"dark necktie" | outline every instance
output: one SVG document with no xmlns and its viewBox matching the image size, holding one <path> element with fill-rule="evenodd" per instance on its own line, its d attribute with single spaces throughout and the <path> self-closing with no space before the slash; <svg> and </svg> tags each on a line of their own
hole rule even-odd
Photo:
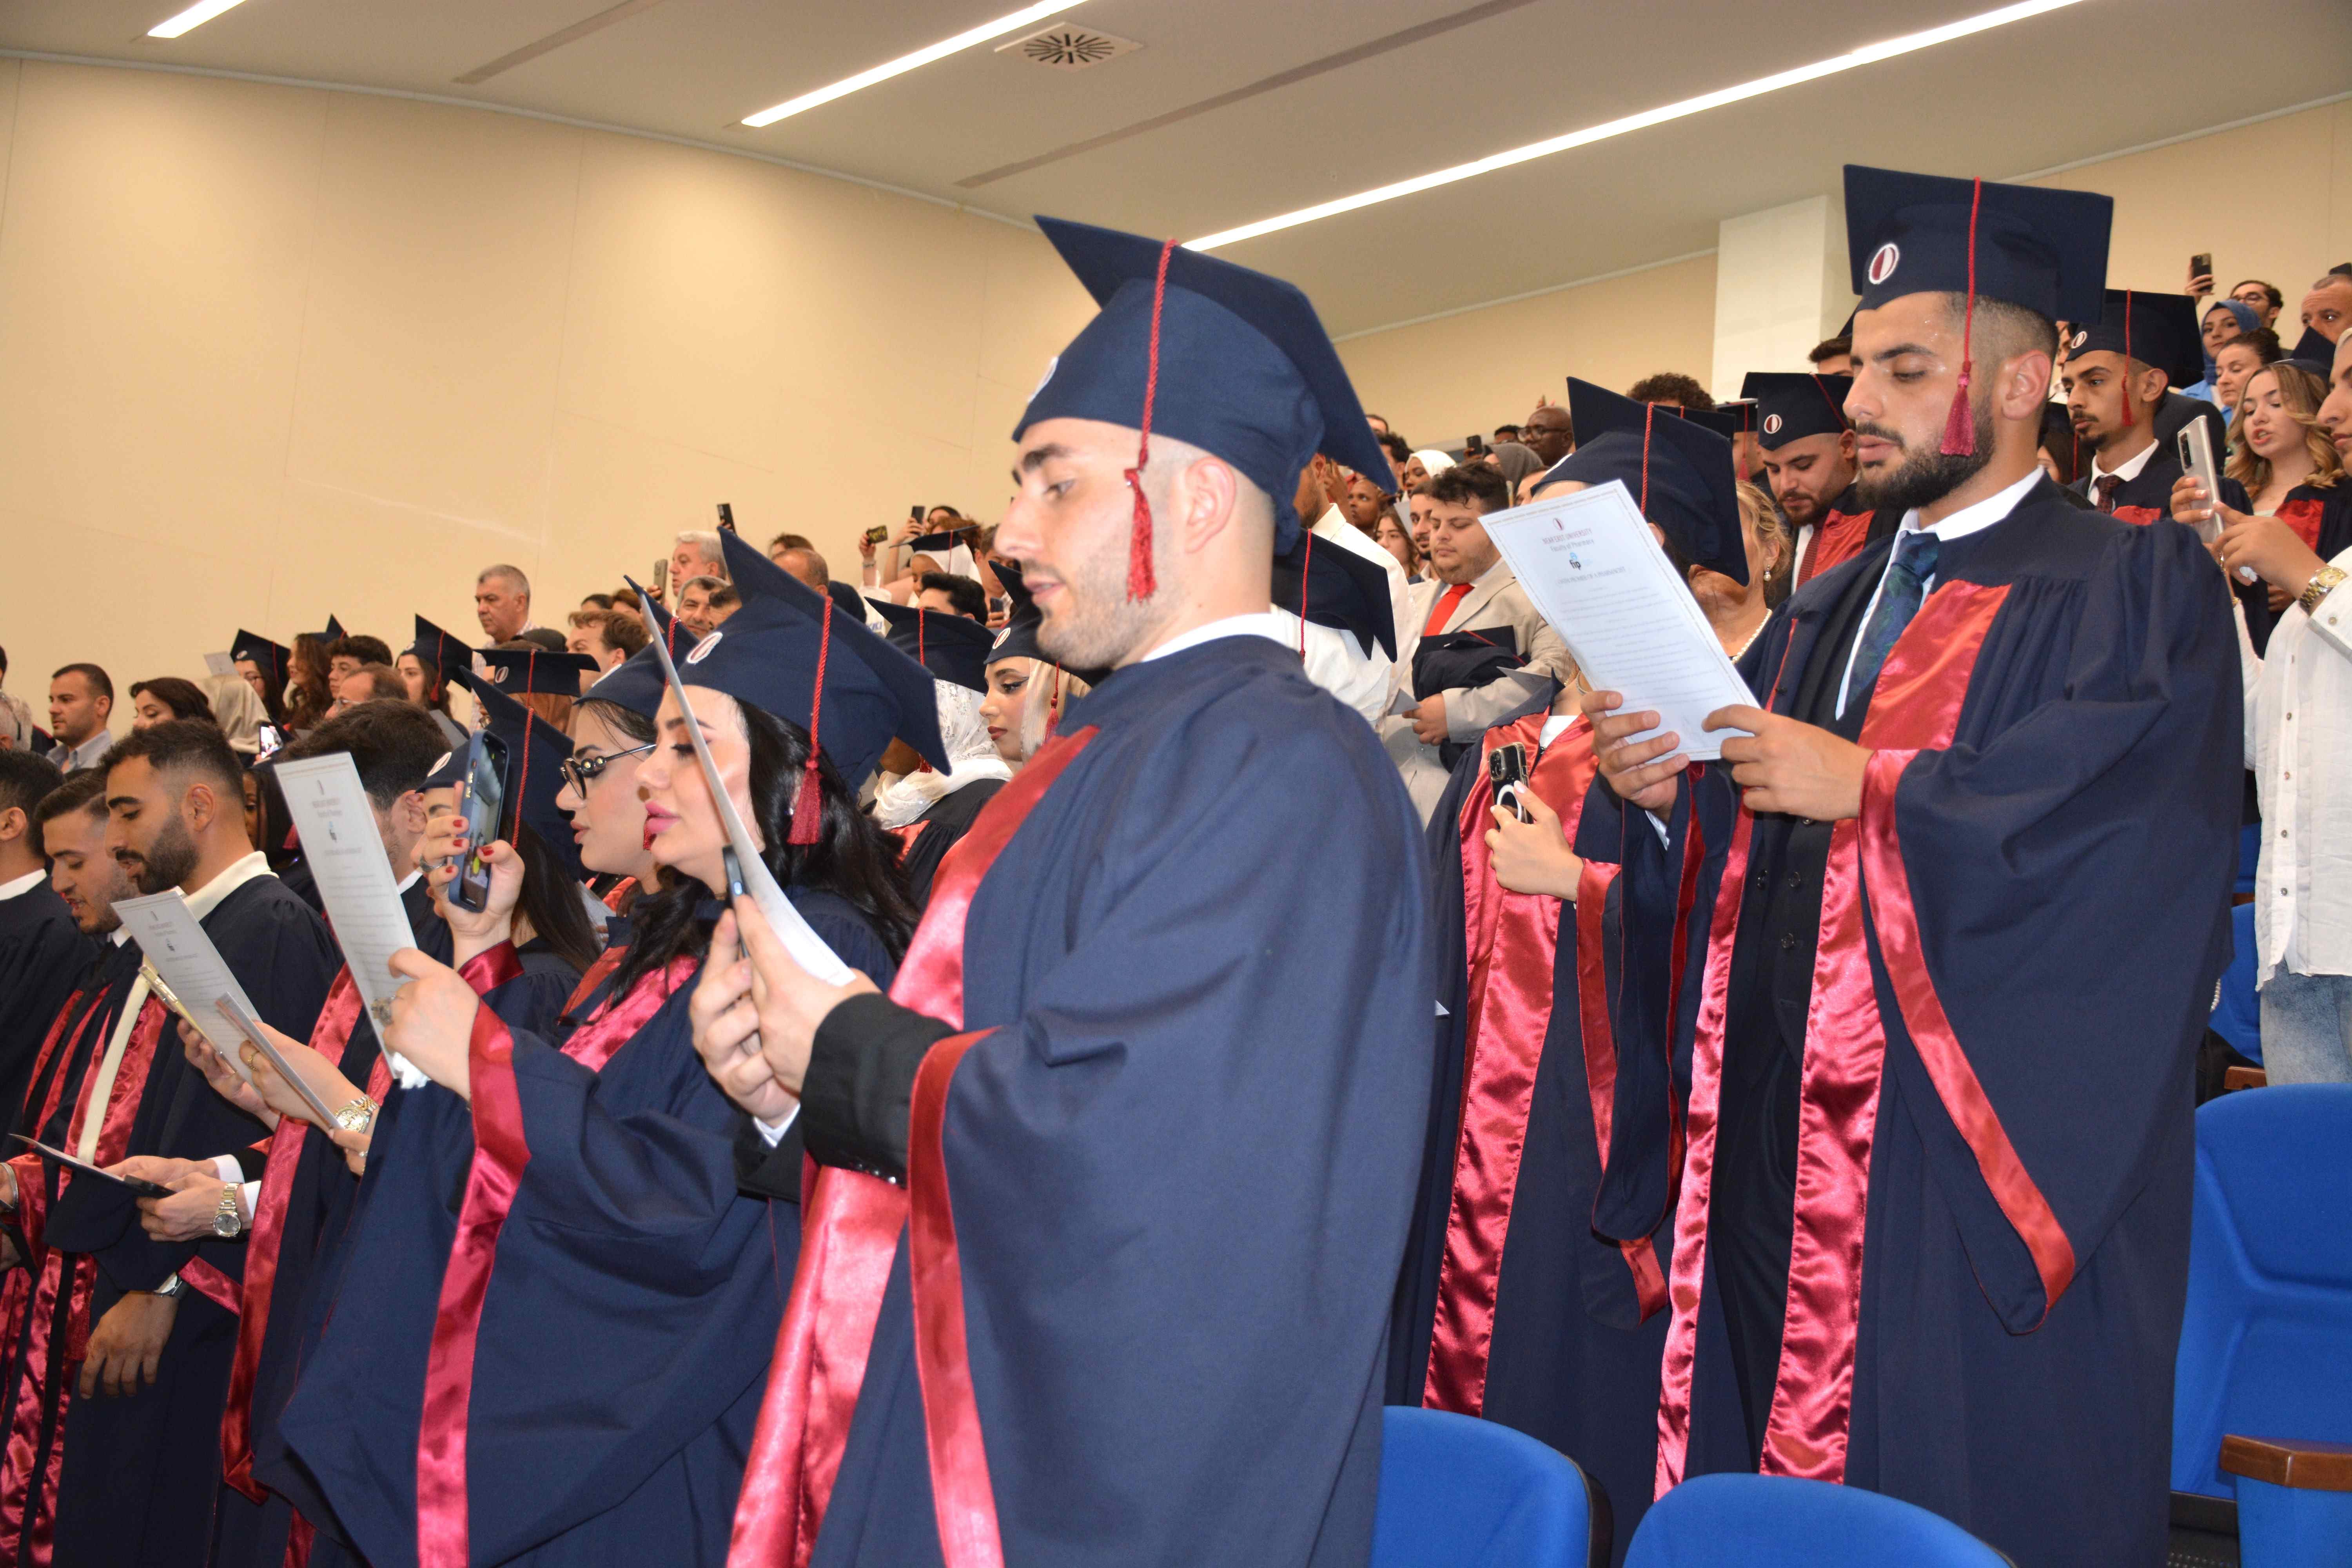
<svg viewBox="0 0 2352 1568">
<path fill-rule="evenodd" d="M 1940 542 L 1936 534 L 1922 529 L 1900 534 L 1875 605 L 1856 646 L 1846 689 L 1848 700 L 1872 689 L 1888 652 L 1915 616 L 1923 600 L 1926 582 L 1935 574 Z"/>
<path fill-rule="evenodd" d="M 2097 510 L 2111 516 L 2116 510 L 2116 496 L 2125 482 L 2119 476 L 2108 474 L 2096 476 L 2095 479 Z"/>
</svg>

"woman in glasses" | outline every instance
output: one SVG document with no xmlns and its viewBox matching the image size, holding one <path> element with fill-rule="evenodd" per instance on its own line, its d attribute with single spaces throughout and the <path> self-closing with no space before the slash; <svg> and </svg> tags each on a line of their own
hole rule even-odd
<svg viewBox="0 0 2352 1568">
<path fill-rule="evenodd" d="M 637 788 L 638 767 L 656 743 L 653 718 L 593 689 L 576 706 L 570 727 L 573 751 L 563 765 L 564 786 L 556 798 L 557 806 L 571 816 L 572 837 L 592 889 L 616 915 L 626 915 L 639 898 L 659 888 L 658 865 L 645 842 L 646 808 Z M 658 670 L 647 665 L 636 672 L 658 681 Z M 632 676 L 630 685 L 648 684 Z"/>
<path fill-rule="evenodd" d="M 376 1136 L 372 1195 L 353 1235 L 344 1289 L 281 1424 L 289 1445 L 365 1561 L 719 1563 L 798 1247 L 796 1103 L 763 1106 L 765 1123 L 745 1124 L 695 1054 L 687 1006 L 731 878 L 725 820 L 694 747 L 698 731 L 761 862 L 814 933 L 845 963 L 887 984 L 915 923 L 886 837 L 856 809 L 856 786 L 894 733 L 940 763 L 929 675 L 729 535 L 727 557 L 745 604 L 724 627 L 677 654 L 691 708 L 682 708 L 642 654 L 593 687 L 562 787 L 584 868 L 639 876 L 626 949 L 609 949 L 547 1032 L 519 1026 L 500 1004 L 511 950 L 468 952 L 487 932 L 458 931 L 458 973 L 405 953 L 414 979 L 396 1004 L 386 1043 L 421 1075 Z M 784 1210 L 739 1190 L 739 1167 L 762 1174 L 790 1169 Z M 512 860 L 497 846 L 489 855 L 494 889 L 514 879 Z"/>
</svg>

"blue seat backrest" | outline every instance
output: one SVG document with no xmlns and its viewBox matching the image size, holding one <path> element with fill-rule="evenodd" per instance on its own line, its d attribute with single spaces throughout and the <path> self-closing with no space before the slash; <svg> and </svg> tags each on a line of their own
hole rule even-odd
<svg viewBox="0 0 2352 1568">
<path fill-rule="evenodd" d="M 1383 1411 L 1382 1452 L 1371 1568 L 1584 1568 L 1591 1550 L 1591 1516 L 1585 1478 L 1575 1463 L 1536 1439 L 1503 1426 L 1446 1412 L 1392 1406 Z"/>
<path fill-rule="evenodd" d="M 2010 1559 L 1950 1521 L 1916 1506 L 1861 1489 L 1824 1482 L 1748 1475 L 1707 1475 L 1686 1481 L 1653 1505 L 1634 1535 L 1623 1568 L 2004 1568 Z"/>
<path fill-rule="evenodd" d="M 2352 1440 L 2352 1085 L 2276 1086 L 2224 1096 L 2199 1109 L 2189 1288 L 2176 1373 L 2172 1486 L 2178 1490 L 2232 1498 L 2234 1483 L 2218 1468 L 2218 1451 L 2224 1434 L 2337 1442 Z"/>
<path fill-rule="evenodd" d="M 2209 1026 L 2241 1053 L 2259 1064 L 2263 1060 L 2260 1039 L 2260 1015 L 2256 982 L 2258 967 L 2253 904 L 2237 906 L 2232 913 L 2233 955 L 2221 980 Z"/>
</svg>

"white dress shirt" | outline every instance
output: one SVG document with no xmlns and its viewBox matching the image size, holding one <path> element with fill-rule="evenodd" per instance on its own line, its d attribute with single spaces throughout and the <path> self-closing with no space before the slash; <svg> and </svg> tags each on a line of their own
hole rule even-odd
<svg viewBox="0 0 2352 1568">
<path fill-rule="evenodd" d="M 2254 892 L 2259 986 L 2283 968 L 2302 974 L 2352 974 L 2352 584 L 2339 584 L 2311 616 L 2291 605 L 2275 625 L 2264 656 L 2258 658 L 2246 637 L 2242 607 L 2237 611 L 2244 694 L 2244 760 L 2255 773 L 2263 816 L 2261 858 Z M 2352 571 L 2352 549 L 2336 555 L 2332 564 Z"/>
<path fill-rule="evenodd" d="M 2137 478 L 2159 448 L 2161 443 L 2152 438 L 2147 445 L 2113 468 L 2103 468 L 2097 456 L 2094 454 L 2089 488 L 2086 494 L 2095 500 L 2097 494 L 2097 481 L 2100 478 L 2112 476 L 2126 483 Z"/>
<path fill-rule="evenodd" d="M 0 902 L 10 900 L 27 893 L 45 880 L 47 874 L 43 869 L 37 868 L 5 883 L 0 883 Z"/>
</svg>

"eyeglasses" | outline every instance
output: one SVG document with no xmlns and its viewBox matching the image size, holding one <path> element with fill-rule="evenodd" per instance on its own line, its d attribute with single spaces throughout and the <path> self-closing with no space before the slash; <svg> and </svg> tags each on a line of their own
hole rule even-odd
<svg viewBox="0 0 2352 1568">
<path fill-rule="evenodd" d="M 559 762 L 559 769 L 566 783 L 576 792 L 584 796 L 590 783 L 596 779 L 610 763 L 630 757 L 640 755 L 652 750 L 657 742 L 648 742 L 637 747 L 614 753 L 583 757 L 567 757 Z"/>
</svg>

